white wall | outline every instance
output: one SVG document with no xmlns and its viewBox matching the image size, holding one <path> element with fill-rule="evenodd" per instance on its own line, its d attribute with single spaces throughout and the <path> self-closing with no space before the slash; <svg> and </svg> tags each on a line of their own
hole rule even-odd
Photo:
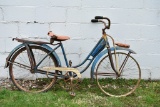
<svg viewBox="0 0 160 107">
<path fill-rule="evenodd" d="M 0 77 L 8 77 L 8 69 L 4 69 L 5 59 L 9 53 L 18 43 L 12 40 L 13 37 L 38 37 L 43 38 L 47 37 L 47 32 L 50 30 L 54 31 L 57 34 L 69 35 L 71 38 L 71 40 L 65 42 L 65 47 L 67 54 L 68 59 L 72 59 L 73 65 L 80 63 L 91 50 L 100 37 L 101 35 L 101 28 L 104 27 L 100 24 L 93 24 L 89 21 L 97 15 L 106 16 L 112 20 L 111 29 L 107 32 L 114 37 L 116 41 L 123 42 L 131 45 L 131 49 L 132 49 L 138 53 L 134 56 L 138 61 L 141 67 L 142 71 L 142 78 L 149 79 L 147 78 L 156 79 L 160 79 L 160 40 L 160 0 L 0 0 Z M 88 69 L 86 74 L 85 72 L 82 77 L 86 77 L 89 73 L 90 69 Z M 34 23 L 35 20 L 38 23 Z M 58 52 L 61 57 L 62 55 Z"/>
</svg>

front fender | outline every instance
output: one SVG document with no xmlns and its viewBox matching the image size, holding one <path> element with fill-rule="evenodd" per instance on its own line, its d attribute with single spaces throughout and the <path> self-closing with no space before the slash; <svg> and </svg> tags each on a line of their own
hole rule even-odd
<svg viewBox="0 0 160 107">
<path fill-rule="evenodd" d="M 91 79 L 95 78 L 94 77 L 94 70 L 99 60 L 99 58 L 100 60 L 102 56 L 108 54 L 108 50 L 106 48 L 105 50 L 98 54 L 95 59 L 93 63 L 92 64 L 91 71 L 90 76 L 91 74 Z M 120 50 L 122 50 L 130 52 L 134 54 L 135 54 L 137 53 L 132 50 L 128 48 L 125 48 L 116 46 L 115 48 L 113 47 L 111 47 L 111 51 L 117 50 L 115 51 Z"/>
<path fill-rule="evenodd" d="M 6 59 L 5 69 L 6 68 L 9 66 L 9 62 L 16 51 L 26 46 L 23 44 L 19 44 L 21 45 L 16 46 L 10 53 Z M 54 51 L 53 50 L 52 55 L 54 55 L 58 64 L 58 66 L 61 66 L 61 62 L 56 52 Z M 48 50 L 48 51 L 52 51 L 53 49 L 49 46 L 45 44 L 41 45 L 39 45 L 39 46 L 44 48 Z M 34 46 L 35 44 L 31 44 L 29 45 Z M 38 45 L 36 45 L 36 46 L 37 46 Z"/>
</svg>

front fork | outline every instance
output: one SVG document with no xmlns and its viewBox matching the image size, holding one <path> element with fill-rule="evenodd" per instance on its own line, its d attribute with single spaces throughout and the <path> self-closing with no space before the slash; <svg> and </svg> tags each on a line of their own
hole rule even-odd
<svg viewBox="0 0 160 107">
<path fill-rule="evenodd" d="M 36 65 L 36 63 L 33 52 L 30 46 L 28 45 L 30 44 L 24 43 L 25 47 L 26 47 L 27 53 L 29 60 L 31 68 L 30 72 L 31 70 L 31 73 L 34 73 L 34 69 Z"/>
<path fill-rule="evenodd" d="M 126 57 L 124 60 L 118 71 L 115 69 L 114 62 L 113 62 L 112 54 L 111 54 L 111 50 L 110 47 L 107 47 L 108 50 L 108 56 L 109 56 L 110 63 L 112 68 L 114 71 L 116 73 L 117 77 L 120 77 L 121 74 L 122 73 L 123 69 L 125 67 L 127 61 L 131 53 L 131 52 L 128 52 L 127 56 Z M 115 61 L 116 64 L 118 63 Z M 115 53 L 116 56 L 116 53 Z M 116 60 L 116 59 L 115 60 Z"/>
</svg>

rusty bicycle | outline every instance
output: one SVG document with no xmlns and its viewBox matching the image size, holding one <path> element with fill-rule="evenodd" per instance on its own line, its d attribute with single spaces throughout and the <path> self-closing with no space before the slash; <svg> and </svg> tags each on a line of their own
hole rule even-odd
<svg viewBox="0 0 160 107">
<path fill-rule="evenodd" d="M 97 84 L 101 91 L 108 95 L 117 97 L 126 96 L 130 94 L 135 91 L 139 84 L 141 79 L 141 70 L 139 65 L 137 61 L 133 58 L 132 54 L 137 54 L 132 50 L 131 50 L 129 45 L 121 43 L 115 43 L 112 37 L 106 33 L 106 29 L 110 29 L 111 22 L 109 18 L 101 16 L 97 16 L 90 21 L 93 23 L 103 23 L 104 27 L 102 30 L 102 36 L 98 42 L 85 59 L 80 64 L 76 65 L 72 65 L 72 61 L 68 61 L 65 52 L 64 47 L 62 42 L 63 42 L 69 39 L 69 36 L 64 36 L 56 35 L 51 31 L 47 33 L 51 37 L 49 42 L 28 40 L 24 39 L 16 38 L 12 39 L 22 43 L 14 48 L 10 53 L 6 59 L 6 63 L 5 68 L 9 67 L 9 71 L 10 77 L 13 83 L 21 90 L 28 92 L 43 92 L 49 90 L 56 82 L 56 81 L 60 79 L 64 81 L 64 87 L 71 90 L 71 95 L 75 95 L 73 90 L 81 80 L 81 74 L 86 71 L 86 70 L 91 64 L 91 70 L 90 75 L 92 80 L 96 79 Z M 63 55 L 65 63 L 67 67 L 62 67 L 61 61 L 56 51 L 59 48 L 61 48 Z M 88 62 L 87 66 L 83 70 L 79 71 L 77 68 L 81 66 L 86 63 Z M 110 47 L 109 38 L 113 41 L 113 47 Z M 108 21 L 108 23 L 105 22 Z"/>
</svg>

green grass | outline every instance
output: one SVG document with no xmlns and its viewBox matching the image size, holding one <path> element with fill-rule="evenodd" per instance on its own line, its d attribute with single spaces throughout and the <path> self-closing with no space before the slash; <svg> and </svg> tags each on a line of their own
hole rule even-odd
<svg viewBox="0 0 160 107">
<path fill-rule="evenodd" d="M 84 79 L 82 83 L 80 84 L 80 88 L 75 91 L 76 92 L 76 96 L 75 97 L 71 97 L 66 90 L 62 89 L 58 84 L 50 90 L 48 91 L 49 92 L 33 94 L 35 93 L 28 93 L 16 90 L 14 90 L 0 89 L 0 107 L 156 107 L 160 106 L 160 81 L 141 81 L 140 85 L 133 94 L 130 95 L 126 97 L 117 98 L 108 96 L 103 94 L 95 83 L 94 82 L 90 89 L 90 80 L 88 79 Z"/>
</svg>

